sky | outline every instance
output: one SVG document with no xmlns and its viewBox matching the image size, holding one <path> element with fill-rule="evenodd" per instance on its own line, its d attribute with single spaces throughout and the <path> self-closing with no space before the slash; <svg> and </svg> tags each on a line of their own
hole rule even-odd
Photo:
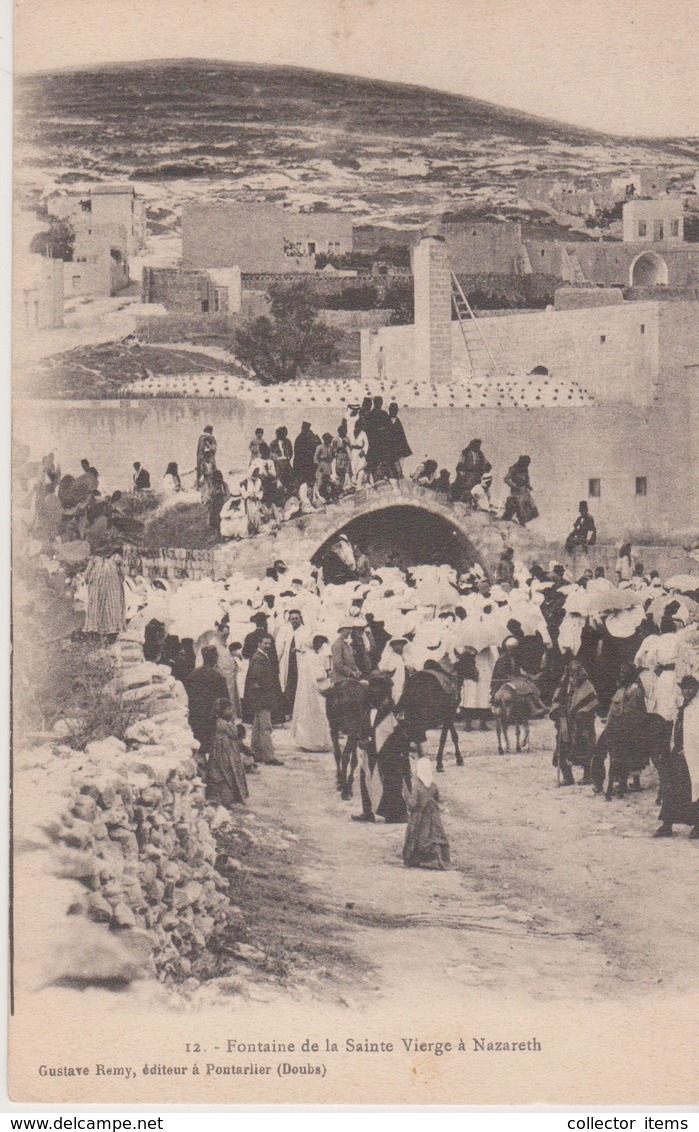
<svg viewBox="0 0 699 1132">
<path fill-rule="evenodd" d="M 614 133 L 642 135 L 699 135 L 699 0 L 15 0 L 15 71 L 20 72 L 180 56 L 292 65 L 415 84 L 472 96 L 535 114 Z"/>
</svg>

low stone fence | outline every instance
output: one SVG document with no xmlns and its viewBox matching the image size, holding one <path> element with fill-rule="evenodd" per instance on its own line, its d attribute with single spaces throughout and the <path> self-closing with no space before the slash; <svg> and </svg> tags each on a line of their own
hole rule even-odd
<svg viewBox="0 0 699 1132">
<path fill-rule="evenodd" d="M 141 548 L 127 543 L 123 551 L 124 563 L 127 574 L 134 576 L 141 576 L 150 580 L 158 579 L 179 580 L 212 577 L 214 570 L 214 549 L 193 550 L 182 548 Z"/>
</svg>

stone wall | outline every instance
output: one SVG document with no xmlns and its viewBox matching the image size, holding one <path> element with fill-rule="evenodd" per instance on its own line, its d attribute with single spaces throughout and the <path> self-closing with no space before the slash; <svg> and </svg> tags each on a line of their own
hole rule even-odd
<svg viewBox="0 0 699 1132">
<path fill-rule="evenodd" d="M 13 785 L 15 828 L 22 832 L 14 841 L 15 921 L 18 937 L 34 944 L 17 965 L 20 995 L 52 986 L 97 987 L 114 990 L 154 976 L 180 983 L 191 976 L 193 960 L 203 952 L 214 930 L 225 923 L 228 881 L 216 870 L 217 849 L 212 831 L 227 815 L 205 804 L 204 788 L 194 756 L 198 746 L 187 723 L 186 692 L 164 667 L 144 663 L 141 644 L 127 634 L 116 644 L 124 701 L 138 703 L 146 716 L 126 729 L 126 743 L 113 737 L 89 744 L 83 753 L 66 746 L 59 735 L 37 747 L 16 753 Z"/>
<path fill-rule="evenodd" d="M 127 574 L 134 576 L 141 576 L 148 579 L 198 579 L 212 576 L 214 559 L 212 549 L 195 550 L 180 548 L 167 548 L 149 549 L 127 544 L 124 548 L 124 560 Z"/>
</svg>

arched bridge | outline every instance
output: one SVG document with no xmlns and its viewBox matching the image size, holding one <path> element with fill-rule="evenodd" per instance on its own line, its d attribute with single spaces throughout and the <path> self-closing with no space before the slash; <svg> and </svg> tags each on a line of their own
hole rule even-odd
<svg viewBox="0 0 699 1132">
<path fill-rule="evenodd" d="M 408 555 L 413 563 L 432 561 L 435 555 L 456 565 L 466 561 L 478 561 L 491 576 L 498 558 L 506 544 L 514 547 L 516 556 L 527 564 L 547 553 L 547 543 L 533 532 L 514 524 L 491 520 L 459 503 L 450 503 L 442 496 L 409 480 L 382 483 L 345 496 L 336 504 L 329 504 L 309 515 L 299 516 L 283 524 L 276 530 L 263 530 L 257 537 L 219 545 L 214 550 L 214 575 L 224 577 L 237 570 L 260 574 L 276 559 L 281 558 L 288 563 L 318 561 L 325 547 L 344 531 L 352 540 L 386 547 L 394 545 Z"/>
</svg>

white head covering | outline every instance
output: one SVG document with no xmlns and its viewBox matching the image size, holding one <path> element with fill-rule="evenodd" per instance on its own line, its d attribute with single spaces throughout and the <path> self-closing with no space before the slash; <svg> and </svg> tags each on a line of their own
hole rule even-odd
<svg viewBox="0 0 699 1132">
<path fill-rule="evenodd" d="M 433 768 L 430 759 L 426 757 L 422 757 L 417 760 L 416 769 L 416 775 L 426 788 L 429 788 L 433 782 Z"/>
</svg>

